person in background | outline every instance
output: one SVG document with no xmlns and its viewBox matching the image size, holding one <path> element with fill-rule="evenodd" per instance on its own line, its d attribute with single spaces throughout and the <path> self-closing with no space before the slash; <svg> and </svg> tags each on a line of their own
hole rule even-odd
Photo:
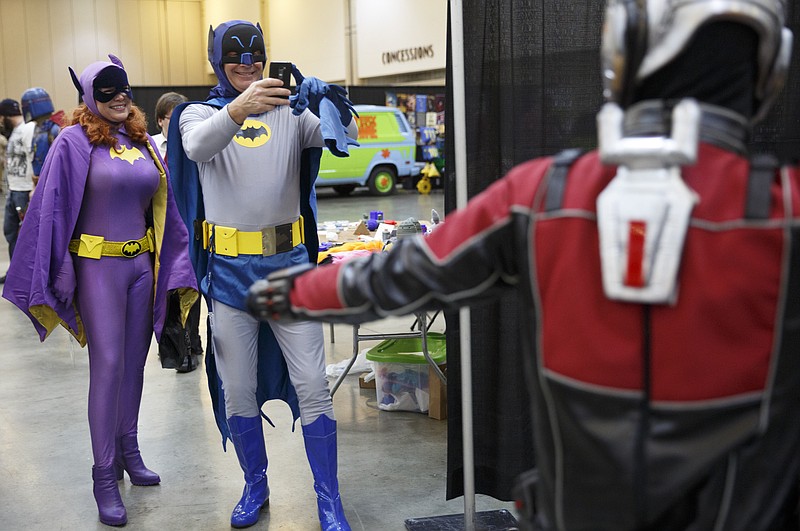
<svg viewBox="0 0 800 531">
<path fill-rule="evenodd" d="M 60 131 L 60 126 L 52 120 L 54 109 L 50 96 L 43 88 L 36 87 L 26 90 L 21 97 L 23 117 L 26 122 L 36 122 L 32 144 L 32 159 L 33 183 L 35 187 L 38 182 L 40 173 L 51 144 Z"/>
<path fill-rule="evenodd" d="M 177 106 L 187 101 L 187 97 L 182 94 L 175 92 L 166 92 L 160 96 L 156 103 L 155 110 L 156 122 L 159 128 L 160 132 L 152 136 L 163 158 L 166 160 L 167 140 L 168 131 L 173 109 Z"/>
<path fill-rule="evenodd" d="M 187 253 L 188 235 L 176 208 L 163 162 L 148 134 L 144 113 L 132 104 L 132 92 L 121 60 L 109 54 L 111 62 L 99 61 L 87 66 L 79 78 L 69 69 L 82 102 L 73 113 L 72 124 L 61 131 L 50 148 L 11 263 L 2 295 L 29 316 L 42 341 L 61 323 L 83 346 L 88 345 L 89 371 L 88 417 L 91 442 L 93 491 L 102 524 L 117 526 L 127 523 L 127 514 L 117 482 L 126 470 L 132 484 L 145 486 L 159 484 L 162 478 L 144 465 L 138 445 L 138 420 L 143 388 L 145 364 L 153 333 L 160 339 L 169 293 L 180 292 L 186 312 L 199 296 Z"/>
<path fill-rule="evenodd" d="M 4 217 L 4 235 L 8 244 L 9 258 L 13 258 L 15 248 L 21 224 L 27 210 L 31 194 L 34 188 L 32 162 L 33 158 L 32 143 L 36 124 L 32 122 L 24 122 L 18 101 L 11 99 L 0 100 L 0 114 L 3 120 L 5 130 L 11 131 L 6 148 L 5 169 L 8 186 Z M 5 282 L 6 275 L 0 278 L 0 283 Z"/>
<path fill-rule="evenodd" d="M 0 119 L 0 176 L 2 179 L 0 182 L 0 192 L 4 199 L 8 188 L 7 183 L 7 179 L 5 169 L 5 164 L 6 150 L 8 142 L 8 138 L 10 135 L 10 131 L 7 131 L 5 127 L 4 120 Z"/>
<path fill-rule="evenodd" d="M 197 366 L 197 361 L 201 359 L 203 351 L 199 330 L 201 303 L 199 299 L 191 308 L 185 329 L 179 322 L 167 322 L 164 331 L 170 338 L 159 343 L 159 356 L 162 362 L 162 367 L 169 368 L 175 368 L 178 373 L 185 373 L 193 371 Z M 167 135 L 173 109 L 188 100 L 185 95 L 175 92 L 166 92 L 158 98 L 155 108 L 156 123 L 161 131 L 152 137 L 163 159 L 167 161 Z M 188 334 L 188 338 L 184 337 Z"/>
<path fill-rule="evenodd" d="M 187 226 L 195 233 L 196 249 L 190 250 L 203 294 L 210 300 L 211 356 L 207 356 L 207 369 L 218 425 L 225 441 L 230 437 L 246 480 L 242 496 L 231 515 L 231 526 L 239 528 L 256 524 L 260 511 L 268 506 L 267 461 L 261 407 L 266 400 L 280 397 L 291 406 L 295 419 L 300 417 L 307 455 L 314 479 L 320 523 L 323 530 L 349 530 L 338 488 L 336 426 L 326 375 L 323 331 L 320 322 L 260 323 L 245 312 L 244 300 L 249 284 L 268 272 L 299 263 L 315 263 L 317 249 L 314 183 L 323 145 L 342 155 L 357 135 L 357 127 L 343 89 L 312 78 L 303 78 L 295 68 L 298 96 L 290 103 L 290 91 L 281 80 L 262 76 L 267 60 L 261 27 L 246 21 L 232 20 L 209 31 L 208 58 L 219 80 L 206 102 L 181 105 L 173 111 L 168 142 L 168 156 L 178 204 Z"/>
<path fill-rule="evenodd" d="M 509 289 L 522 291 L 530 324 L 520 332 L 527 348 L 536 468 L 518 501 L 525 530 L 686 530 L 769 531 L 798 529 L 798 493 L 800 489 L 800 282 L 800 167 L 779 165 L 776 159 L 748 153 L 747 138 L 753 124 L 765 115 L 782 84 L 789 64 L 792 37 L 785 25 L 784 3 L 777 0 L 608 1 L 602 43 L 606 104 L 598 116 L 599 150 L 586 153 L 571 151 L 522 163 L 447 219 L 431 236 L 400 240 L 392 251 L 304 272 L 300 269 L 278 272 L 250 287 L 249 308 L 260 319 L 360 322 L 393 315 L 474 304 Z"/>
</svg>

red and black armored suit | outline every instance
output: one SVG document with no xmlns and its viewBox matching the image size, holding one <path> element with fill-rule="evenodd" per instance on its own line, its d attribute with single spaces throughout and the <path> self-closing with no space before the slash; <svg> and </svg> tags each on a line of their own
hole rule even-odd
<svg viewBox="0 0 800 531">
<path fill-rule="evenodd" d="M 691 217 L 679 272 L 677 302 L 669 306 L 612 301 L 602 289 L 595 200 L 617 171 L 601 164 L 595 151 L 576 159 L 560 183 L 552 183 L 551 157 L 520 164 L 428 236 L 399 242 L 392 252 L 321 268 L 296 278 L 290 297 L 294 314 L 333 321 L 361 321 L 388 315 L 469 303 L 502 286 L 515 286 L 529 296 L 530 328 L 521 332 L 535 357 L 534 440 L 540 479 L 537 489 L 537 524 L 543 529 L 627 530 L 631 529 L 758 530 L 793 528 L 787 521 L 796 506 L 800 456 L 800 171 L 795 167 L 756 168 L 743 154 L 743 130 L 704 107 L 697 164 L 682 169 L 683 181 L 700 196 Z M 563 184 L 559 203 L 553 208 L 547 194 Z"/>
</svg>

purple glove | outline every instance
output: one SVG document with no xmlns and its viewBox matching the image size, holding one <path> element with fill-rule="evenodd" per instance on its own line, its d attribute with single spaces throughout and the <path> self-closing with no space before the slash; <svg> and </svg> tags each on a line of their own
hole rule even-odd
<svg viewBox="0 0 800 531">
<path fill-rule="evenodd" d="M 68 253 L 52 284 L 52 290 L 55 295 L 61 302 L 68 303 L 72 301 L 74 294 L 76 282 L 76 277 L 71 256 Z"/>
</svg>

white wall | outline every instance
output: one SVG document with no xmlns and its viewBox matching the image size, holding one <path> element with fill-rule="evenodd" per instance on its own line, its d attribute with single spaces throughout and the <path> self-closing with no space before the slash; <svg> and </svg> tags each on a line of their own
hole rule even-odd
<svg viewBox="0 0 800 531">
<path fill-rule="evenodd" d="M 18 100 L 26 89 L 36 86 L 45 88 L 51 96 L 56 109 L 72 110 L 77 102 L 77 92 L 69 76 L 68 67 L 72 67 L 78 75 L 91 62 L 107 59 L 107 53 L 113 53 L 123 61 L 131 83 L 138 86 L 205 85 L 209 82 L 205 69 L 206 33 L 201 32 L 201 0 L 0 0 L 0 98 L 11 97 Z"/>
<path fill-rule="evenodd" d="M 355 28 L 357 47 L 357 66 L 359 78 L 377 77 L 404 73 L 425 71 L 446 68 L 446 28 L 447 0 L 353 0 L 356 4 Z"/>
<path fill-rule="evenodd" d="M 345 0 L 269 0 L 267 22 L 269 27 L 270 59 L 293 62 L 304 75 L 317 77 L 330 82 L 341 82 L 346 79 L 346 4 Z"/>
</svg>

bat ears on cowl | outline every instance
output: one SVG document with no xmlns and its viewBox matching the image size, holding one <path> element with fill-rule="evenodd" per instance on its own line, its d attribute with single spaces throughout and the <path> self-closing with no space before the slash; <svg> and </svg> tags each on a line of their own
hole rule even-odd
<svg viewBox="0 0 800 531">
<path fill-rule="evenodd" d="M 68 67 L 72 80 L 74 85 L 78 91 L 78 104 L 81 104 L 82 98 L 84 92 L 81 85 L 79 80 L 74 70 L 70 67 Z"/>
<path fill-rule="evenodd" d="M 124 70 L 124 66 L 120 59 L 116 56 L 112 54 L 108 54 L 108 56 L 111 62 L 115 65 Z"/>
</svg>

